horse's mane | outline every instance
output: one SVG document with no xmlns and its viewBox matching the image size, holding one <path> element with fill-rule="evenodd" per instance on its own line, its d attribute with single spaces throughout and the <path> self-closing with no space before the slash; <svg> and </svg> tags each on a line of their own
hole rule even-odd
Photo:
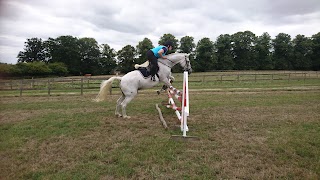
<svg viewBox="0 0 320 180">
<path fill-rule="evenodd" d="M 166 56 L 171 57 L 179 55 L 189 55 L 186 53 L 173 53 L 169 54 Z"/>
<path fill-rule="evenodd" d="M 187 56 L 190 54 L 184 53 L 173 53 L 166 55 L 168 59 L 173 58 L 177 56 Z M 159 60 L 163 60 L 165 59 L 159 58 Z"/>
</svg>

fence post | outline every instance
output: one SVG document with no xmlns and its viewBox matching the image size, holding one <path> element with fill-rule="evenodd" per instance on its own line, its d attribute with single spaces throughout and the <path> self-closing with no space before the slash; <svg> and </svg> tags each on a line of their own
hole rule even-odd
<svg viewBox="0 0 320 180">
<path fill-rule="evenodd" d="M 23 80 L 21 80 L 20 83 L 20 97 L 22 97 L 23 84 Z"/>
<path fill-rule="evenodd" d="M 32 77 L 31 84 L 31 89 L 33 89 L 34 85 L 34 77 Z"/>
<path fill-rule="evenodd" d="M 113 87 L 111 83 L 111 87 L 109 89 L 109 95 L 112 95 L 112 89 Z"/>
<path fill-rule="evenodd" d="M 83 78 L 81 78 L 81 95 L 83 95 Z"/>
<path fill-rule="evenodd" d="M 291 73 L 289 73 L 288 80 L 289 83 L 290 79 Z"/>
<path fill-rule="evenodd" d="M 50 79 L 48 79 L 48 96 L 52 95 L 51 94 L 51 90 Z"/>
</svg>

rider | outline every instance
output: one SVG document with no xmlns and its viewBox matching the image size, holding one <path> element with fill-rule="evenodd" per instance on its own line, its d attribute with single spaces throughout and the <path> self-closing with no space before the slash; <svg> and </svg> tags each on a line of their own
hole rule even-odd
<svg viewBox="0 0 320 180">
<path fill-rule="evenodd" d="M 173 48 L 173 43 L 172 41 L 168 41 L 163 44 L 164 45 L 159 45 L 159 46 L 154 48 L 147 51 L 147 58 L 150 63 L 151 66 L 150 67 L 151 80 L 155 81 L 155 76 L 158 70 L 159 70 L 158 63 L 158 58 L 168 59 L 166 58 L 168 57 L 164 56 L 167 52 Z"/>
</svg>

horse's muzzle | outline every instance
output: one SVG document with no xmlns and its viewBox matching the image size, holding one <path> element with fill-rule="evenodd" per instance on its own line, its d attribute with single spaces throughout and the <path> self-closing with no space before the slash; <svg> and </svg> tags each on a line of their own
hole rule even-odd
<svg viewBox="0 0 320 180">
<path fill-rule="evenodd" d="M 192 69 L 188 69 L 188 74 L 190 75 L 192 73 Z"/>
</svg>

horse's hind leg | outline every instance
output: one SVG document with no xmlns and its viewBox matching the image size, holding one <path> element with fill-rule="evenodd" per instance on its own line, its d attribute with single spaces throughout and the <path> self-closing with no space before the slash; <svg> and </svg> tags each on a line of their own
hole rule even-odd
<svg viewBox="0 0 320 180">
<path fill-rule="evenodd" d="M 122 103 L 125 98 L 125 97 L 123 94 L 117 101 L 116 110 L 115 111 L 115 115 L 119 117 L 122 117 L 122 115 L 119 110 L 120 110 L 121 103 Z"/>
<path fill-rule="evenodd" d="M 135 95 L 131 96 L 126 96 L 124 100 L 123 100 L 121 104 L 122 108 L 122 112 L 123 118 L 130 118 L 130 116 L 127 116 L 126 111 L 126 107 L 129 102 L 133 99 Z"/>
</svg>

